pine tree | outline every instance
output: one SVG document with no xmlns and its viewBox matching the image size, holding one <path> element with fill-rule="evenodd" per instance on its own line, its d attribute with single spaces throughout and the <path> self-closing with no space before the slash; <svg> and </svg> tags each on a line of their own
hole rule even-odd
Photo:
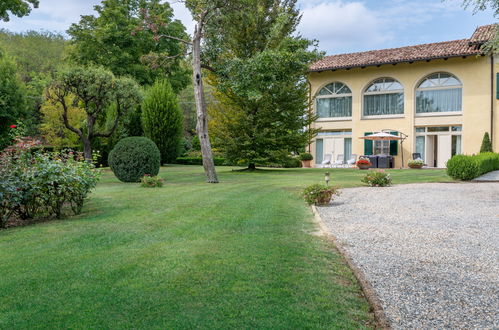
<svg viewBox="0 0 499 330">
<path fill-rule="evenodd" d="M 183 114 L 178 102 L 177 97 L 168 81 L 162 80 L 156 82 L 146 93 L 142 106 L 142 123 L 145 136 L 154 141 L 160 150 L 162 164 L 170 163 L 178 157 L 181 147 L 183 128 Z"/>
<path fill-rule="evenodd" d="M 489 152 L 493 152 L 492 147 L 492 145 L 489 134 L 487 131 L 484 135 L 481 146 L 480 151 L 480 153 Z"/>
</svg>

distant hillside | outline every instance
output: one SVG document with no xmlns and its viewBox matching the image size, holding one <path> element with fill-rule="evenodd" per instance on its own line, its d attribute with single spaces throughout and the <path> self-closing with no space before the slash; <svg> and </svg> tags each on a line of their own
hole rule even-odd
<svg viewBox="0 0 499 330">
<path fill-rule="evenodd" d="M 39 76 L 49 76 L 62 64 L 66 47 L 69 43 L 62 35 L 50 32 L 43 32 L 31 31 L 23 33 L 14 33 L 4 29 L 0 29 L 0 49 L 15 59 L 22 80 L 27 83 L 36 78 L 42 78 Z"/>
</svg>

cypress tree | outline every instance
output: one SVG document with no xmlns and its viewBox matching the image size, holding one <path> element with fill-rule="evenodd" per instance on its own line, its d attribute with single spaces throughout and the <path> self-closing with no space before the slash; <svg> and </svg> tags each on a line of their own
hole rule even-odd
<svg viewBox="0 0 499 330">
<path fill-rule="evenodd" d="M 487 131 L 484 135 L 481 146 L 480 153 L 489 152 L 493 152 L 490 137 L 488 132 Z"/>
<path fill-rule="evenodd" d="M 164 80 L 159 80 L 147 91 L 142 106 L 142 124 L 145 136 L 155 142 L 161 153 L 161 160 L 162 164 L 173 162 L 179 155 L 181 149 L 181 145 L 183 129 L 183 114 L 178 102 L 177 97 L 168 81 Z"/>
</svg>

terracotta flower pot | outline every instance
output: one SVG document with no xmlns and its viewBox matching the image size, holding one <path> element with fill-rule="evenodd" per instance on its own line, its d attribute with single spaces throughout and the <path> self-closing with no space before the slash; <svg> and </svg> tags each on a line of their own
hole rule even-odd
<svg viewBox="0 0 499 330">
<path fill-rule="evenodd" d="M 423 164 L 410 164 L 409 167 L 413 169 L 421 169 L 423 166 Z"/>
<path fill-rule="evenodd" d="M 369 169 L 371 165 L 369 164 L 358 164 L 357 167 L 361 170 L 367 170 Z"/>
<path fill-rule="evenodd" d="M 325 206 L 330 204 L 332 197 L 332 192 L 328 191 L 329 192 L 324 192 L 318 197 L 316 203 L 314 203 L 318 206 Z"/>
<path fill-rule="evenodd" d="M 301 163 L 302 163 L 302 167 L 305 168 L 311 168 L 311 160 L 302 160 Z"/>
</svg>

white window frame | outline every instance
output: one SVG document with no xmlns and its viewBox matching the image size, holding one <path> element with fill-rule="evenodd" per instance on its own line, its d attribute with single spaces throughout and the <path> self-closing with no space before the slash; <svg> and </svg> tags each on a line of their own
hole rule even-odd
<svg viewBox="0 0 499 330">
<path fill-rule="evenodd" d="M 463 112 L 463 94 L 461 91 L 461 111 L 434 112 L 426 112 L 418 113 L 417 110 L 418 103 L 417 102 L 417 95 L 419 91 L 439 90 L 460 89 L 463 91 L 463 84 L 461 80 L 456 76 L 450 73 L 446 72 L 435 72 L 425 76 L 418 84 L 415 90 L 414 99 L 415 104 L 414 105 L 414 112 L 416 117 L 426 117 L 449 116 L 462 116 Z M 421 87 L 420 86 L 434 74 L 445 74 L 449 75 L 459 81 L 460 85 L 446 86 Z M 439 80 L 441 79 L 439 76 Z"/>
<path fill-rule="evenodd" d="M 405 94 L 403 85 L 400 81 L 394 78 L 390 77 L 381 77 L 383 78 L 378 78 L 370 82 L 364 90 L 362 94 L 362 100 L 361 119 L 380 119 L 401 118 L 405 118 Z M 403 109 L 403 114 L 375 115 L 364 115 L 365 103 L 365 96 L 368 95 L 395 94 L 399 94 L 402 93 L 402 97 L 404 102 Z M 375 83 L 383 79 L 384 84 L 387 79 L 392 80 L 402 86 L 402 89 L 396 90 L 383 90 L 370 92 L 366 91 Z"/>
<path fill-rule="evenodd" d="M 350 112 L 353 113 L 353 94 L 351 88 L 346 84 L 342 82 L 338 81 L 334 81 L 327 84 L 322 87 L 318 91 L 316 95 L 314 104 L 315 106 L 315 113 L 317 116 L 317 100 L 320 99 L 342 98 L 346 97 L 350 97 L 351 101 L 350 103 L 351 105 Z M 338 94 L 334 93 L 328 89 L 332 93 L 329 95 L 319 95 L 320 92 L 328 86 L 335 83 L 344 85 L 351 93 Z M 315 119 L 317 122 L 330 121 L 339 121 L 352 120 L 352 115 L 345 117 L 323 117 Z"/>
</svg>

